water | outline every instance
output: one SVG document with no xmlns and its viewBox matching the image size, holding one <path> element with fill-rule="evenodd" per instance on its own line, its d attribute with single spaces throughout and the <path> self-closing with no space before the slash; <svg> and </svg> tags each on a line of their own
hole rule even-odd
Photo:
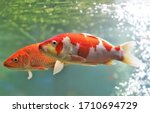
<svg viewBox="0 0 150 113">
<path fill-rule="evenodd" d="M 150 2 L 147 0 L 136 0 L 120 1 L 118 0 L 109 2 L 104 0 L 103 2 L 95 1 L 92 2 L 87 0 L 86 2 L 76 1 L 71 0 L 71 1 L 64 0 L 63 2 L 49 1 L 38 2 L 34 0 L 27 0 L 23 1 L 17 0 L 7 2 L 4 0 L 2 0 L 0 4 L 1 9 L 0 12 L 0 59 L 0 95 L 150 95 L 150 31 L 150 15 L 148 11 L 150 10 Z M 115 45 L 117 45 L 132 40 L 136 42 L 136 47 L 133 52 L 143 63 L 139 68 L 134 68 L 124 64 L 116 61 L 116 64 L 111 66 L 104 66 L 104 65 L 93 67 L 75 65 L 67 66 L 62 72 L 55 76 L 52 75 L 52 71 L 33 71 L 34 76 L 32 80 L 27 80 L 27 73 L 18 71 L 10 70 L 2 66 L 2 62 L 10 55 L 18 49 L 32 43 L 40 42 L 52 36 L 64 32 L 84 32 L 92 34 L 103 38 Z"/>
</svg>

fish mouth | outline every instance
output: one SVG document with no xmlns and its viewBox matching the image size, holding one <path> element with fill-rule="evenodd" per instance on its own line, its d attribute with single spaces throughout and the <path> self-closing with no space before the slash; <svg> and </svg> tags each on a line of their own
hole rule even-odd
<svg viewBox="0 0 150 113">
<path fill-rule="evenodd" d="M 39 46 L 39 50 L 43 52 L 47 52 L 48 51 L 46 47 L 45 48 L 44 44 L 40 44 Z"/>
<path fill-rule="evenodd" d="M 10 65 L 5 62 L 4 61 L 3 65 L 8 68 L 14 68 L 14 67 Z"/>
<path fill-rule="evenodd" d="M 8 67 L 12 67 L 6 63 L 6 60 L 3 64 L 3 66 Z"/>
<path fill-rule="evenodd" d="M 52 54 L 57 54 L 55 52 L 55 48 L 51 46 L 52 45 L 45 43 L 47 44 L 43 43 L 39 45 L 39 50 L 44 54 L 52 58 L 56 59 L 54 55 Z"/>
<path fill-rule="evenodd" d="M 3 65 L 9 69 L 18 70 L 22 70 L 22 68 L 15 67 L 4 62 Z"/>
<path fill-rule="evenodd" d="M 17 69 L 15 67 L 6 62 L 4 62 L 3 65 L 4 66 L 11 69 Z"/>
</svg>

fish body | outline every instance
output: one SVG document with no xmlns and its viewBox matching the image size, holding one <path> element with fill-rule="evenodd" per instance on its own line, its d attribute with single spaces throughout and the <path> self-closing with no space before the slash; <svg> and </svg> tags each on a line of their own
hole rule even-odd
<svg viewBox="0 0 150 113">
<path fill-rule="evenodd" d="M 43 42 L 39 45 L 39 49 L 44 53 L 53 58 L 57 60 L 55 65 L 54 68 L 54 74 L 58 73 L 59 72 L 63 69 L 63 63 L 77 64 L 86 65 L 95 65 L 104 64 L 111 65 L 113 60 L 117 60 L 134 66 L 136 66 L 139 64 L 136 62 L 139 62 L 138 59 L 133 56 L 130 51 L 133 47 L 133 42 L 128 42 L 121 45 L 115 46 L 110 43 L 107 41 L 101 38 L 99 38 L 90 34 L 82 33 L 63 33 L 65 34 L 60 34 L 53 37 Z"/>
<path fill-rule="evenodd" d="M 37 44 L 32 44 L 22 48 L 17 51 L 4 61 L 3 65 L 8 68 L 12 69 L 23 70 L 28 71 L 29 75 L 28 79 L 31 79 L 32 78 L 32 74 L 31 71 L 34 70 L 46 70 L 50 68 L 53 68 L 55 63 L 55 60 L 47 56 L 40 51 L 39 50 L 39 43 L 35 43 Z"/>
</svg>

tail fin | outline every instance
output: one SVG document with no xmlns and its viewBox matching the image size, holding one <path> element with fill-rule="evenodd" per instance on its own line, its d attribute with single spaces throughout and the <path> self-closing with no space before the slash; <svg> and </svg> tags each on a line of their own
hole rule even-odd
<svg viewBox="0 0 150 113">
<path fill-rule="evenodd" d="M 136 44 L 132 41 L 125 43 L 121 45 L 121 47 L 123 50 L 123 61 L 121 62 L 123 62 L 130 65 L 135 67 L 139 67 L 141 65 L 141 61 L 137 58 L 131 54 L 132 49 L 133 49 L 135 45 Z"/>
</svg>

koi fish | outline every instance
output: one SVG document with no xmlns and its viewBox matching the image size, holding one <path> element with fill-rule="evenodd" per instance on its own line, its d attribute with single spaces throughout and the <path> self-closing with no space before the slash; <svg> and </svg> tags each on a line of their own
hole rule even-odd
<svg viewBox="0 0 150 113">
<path fill-rule="evenodd" d="M 53 68 L 55 63 L 55 60 L 47 56 L 40 51 L 39 50 L 39 43 L 35 44 L 32 44 L 20 49 L 20 50 L 17 51 L 13 54 L 7 59 L 5 60 L 7 61 L 4 61 L 3 65 L 8 68 L 13 69 L 23 70 L 27 71 L 29 76 L 28 75 L 28 79 L 31 79 L 32 77 L 32 72 L 30 71 L 35 70 L 46 70 L 50 68 Z"/>
<path fill-rule="evenodd" d="M 102 64 L 111 65 L 114 59 L 136 67 L 139 66 L 139 61 L 136 57 L 131 54 L 131 51 L 134 45 L 133 42 L 127 42 L 121 45 L 115 46 L 103 39 L 97 37 L 90 34 L 82 33 L 63 33 L 65 34 L 60 34 L 53 37 L 41 43 L 40 42 L 39 48 L 42 52 L 53 58 L 57 60 L 55 64 L 53 74 L 55 74 L 59 72 L 63 69 L 64 65 L 64 63 L 72 64 L 91 65 L 97 65 Z"/>
</svg>

